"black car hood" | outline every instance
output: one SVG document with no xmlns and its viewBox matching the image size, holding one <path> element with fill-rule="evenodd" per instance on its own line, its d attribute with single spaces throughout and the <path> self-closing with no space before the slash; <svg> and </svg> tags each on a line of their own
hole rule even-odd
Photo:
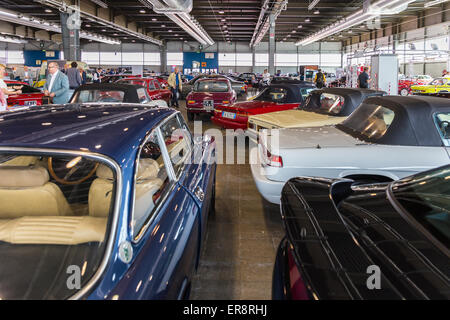
<svg viewBox="0 0 450 320">
<path fill-rule="evenodd" d="M 442 275 L 442 268 L 448 269 L 448 259 L 427 241 L 424 236 L 407 223 L 395 210 L 386 197 L 387 184 L 352 187 L 353 181 L 310 178 L 295 178 L 288 181 L 283 189 L 281 201 L 284 226 L 289 240 L 293 247 L 294 257 L 302 275 L 314 295 L 319 299 L 406 299 L 449 298 L 447 277 Z M 381 289 L 368 289 L 367 282 L 369 277 L 368 266 L 379 266 L 381 273 Z"/>
</svg>

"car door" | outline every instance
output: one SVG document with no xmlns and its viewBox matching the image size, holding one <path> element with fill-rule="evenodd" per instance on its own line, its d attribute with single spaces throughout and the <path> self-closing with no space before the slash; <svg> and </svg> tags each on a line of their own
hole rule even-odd
<svg viewBox="0 0 450 320">
<path fill-rule="evenodd" d="M 170 141 L 163 138 L 162 131 L 166 132 L 177 118 L 173 115 L 152 132 L 142 145 L 137 156 L 133 187 L 131 191 L 130 208 L 131 216 L 129 224 L 133 259 L 130 266 L 115 289 L 110 295 L 115 295 L 129 299 L 180 299 L 185 294 L 197 264 L 200 235 L 199 208 L 190 193 L 180 185 L 179 178 L 174 176 L 174 168 L 167 147 L 171 145 Z"/>
</svg>

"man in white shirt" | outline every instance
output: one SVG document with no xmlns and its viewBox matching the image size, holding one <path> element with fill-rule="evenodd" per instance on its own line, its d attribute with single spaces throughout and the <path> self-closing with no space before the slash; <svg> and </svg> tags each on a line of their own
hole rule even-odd
<svg viewBox="0 0 450 320">
<path fill-rule="evenodd" d="M 262 82 L 263 86 L 269 86 L 270 84 L 270 74 L 267 69 L 265 69 L 262 76 Z"/>
</svg>

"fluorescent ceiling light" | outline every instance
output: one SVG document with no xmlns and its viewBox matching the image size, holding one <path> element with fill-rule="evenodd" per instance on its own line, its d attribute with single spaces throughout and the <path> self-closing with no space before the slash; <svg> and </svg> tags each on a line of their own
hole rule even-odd
<svg viewBox="0 0 450 320">
<path fill-rule="evenodd" d="M 310 36 L 297 42 L 296 45 L 300 45 L 304 46 L 328 37 L 332 35 L 343 31 L 352 27 L 363 23 L 366 21 L 384 14 L 396 14 L 406 9 L 408 5 L 417 0 L 378 0 L 367 8 L 363 8 L 359 10 L 339 21 L 322 29 Z"/>
<path fill-rule="evenodd" d="M 320 11 L 319 10 L 316 10 L 312 13 L 316 15 L 320 14 Z"/>
<path fill-rule="evenodd" d="M 254 31 L 250 44 L 251 47 L 258 45 L 262 40 L 270 28 L 270 16 L 273 16 L 274 22 L 281 13 L 282 11 L 287 9 L 287 5 L 288 1 L 286 0 L 265 0 L 261 8 L 261 9 L 257 24 Z"/>
<path fill-rule="evenodd" d="M 425 8 L 437 5 L 443 3 L 450 1 L 448 0 L 436 0 L 432 1 L 427 1 L 424 5 Z"/>
<path fill-rule="evenodd" d="M 320 1 L 321 0 L 314 0 L 309 4 L 308 9 L 308 10 L 312 10 Z"/>
</svg>

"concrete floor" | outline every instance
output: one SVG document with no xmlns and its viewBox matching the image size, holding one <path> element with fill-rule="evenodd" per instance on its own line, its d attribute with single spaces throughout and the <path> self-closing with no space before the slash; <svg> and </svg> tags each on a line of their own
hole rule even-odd
<svg viewBox="0 0 450 320">
<path fill-rule="evenodd" d="M 210 217 L 207 234 L 204 244 L 198 272 L 194 278 L 192 284 L 191 299 L 201 299 L 210 300 L 219 299 L 230 300 L 253 299 L 271 299 L 271 286 L 273 266 L 277 247 L 284 234 L 282 228 L 278 205 L 273 205 L 262 199 L 257 190 L 247 160 L 246 164 L 218 165 L 216 179 L 216 213 Z M 203 121 L 203 131 L 212 128 L 219 128 L 210 122 L 208 115 L 195 119 Z M 187 120 L 185 102 L 180 101 L 180 109 Z M 188 124 L 193 130 L 193 121 Z M 248 145 L 246 149 L 248 156 Z"/>
</svg>

